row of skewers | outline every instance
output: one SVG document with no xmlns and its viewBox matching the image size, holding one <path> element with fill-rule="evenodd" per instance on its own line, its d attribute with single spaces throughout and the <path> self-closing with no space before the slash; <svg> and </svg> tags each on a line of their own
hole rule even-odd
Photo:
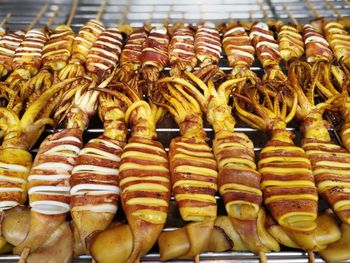
<svg viewBox="0 0 350 263">
<path fill-rule="evenodd" d="M 21 255 L 20 262 L 70 262 L 74 255 L 90 254 L 96 262 L 137 262 L 158 242 L 161 260 L 177 258 L 194 258 L 204 251 L 248 250 L 259 254 L 263 262 L 265 251 L 280 251 L 280 245 L 307 250 L 311 261 L 315 250 L 327 261 L 342 261 L 350 258 L 349 129 L 349 33 L 340 22 L 320 20 L 307 25 L 287 25 L 279 21 L 228 24 L 219 28 L 208 22 L 194 28 L 180 23 L 173 25 L 148 26 L 135 30 L 126 25 L 106 29 L 100 19 L 106 5 L 104 1 L 96 18 L 87 22 L 75 36 L 69 25 L 78 1 L 74 1 L 68 24 L 53 29 L 31 29 L 14 40 L 14 33 L 6 31 L 0 39 L 1 76 L 4 80 L 0 86 L 3 106 L 0 110 L 1 137 L 0 165 L 1 251 Z M 244 134 L 234 132 L 235 120 L 228 104 L 232 93 L 236 114 L 249 125 L 269 134 L 271 138 L 261 152 L 256 166 L 253 142 Z M 156 125 L 167 110 L 179 125 L 181 136 L 173 139 L 167 153 L 156 137 Z M 322 116 L 326 109 L 338 109 L 344 117 L 344 123 L 341 134 L 344 147 L 333 143 L 330 138 L 327 123 Z M 171 192 L 175 197 L 182 219 L 188 223 L 185 227 L 162 233 L 166 221 Z M 82 138 L 91 117 L 97 110 L 104 125 L 104 133 L 84 145 Z M 33 162 L 30 149 L 38 140 L 46 124 L 56 125 L 60 130 L 44 139 Z M 300 120 L 304 139 L 301 147 L 294 145 L 292 132 L 285 129 L 293 118 Z M 203 127 L 202 112 L 213 127 L 215 134 L 212 149 L 208 144 Z M 225 75 L 218 66 L 223 48 L 233 71 Z M 217 216 L 216 191 L 223 197 L 228 216 Z M 262 81 L 250 68 L 256 55 L 265 71 Z M 120 200 L 128 223 L 112 222 Z M 318 214 L 319 195 L 328 202 L 330 209 Z M 325 100 L 317 104 L 314 99 L 316 90 Z M 286 61 L 288 76 L 280 67 L 280 60 Z M 165 76 L 164 67 L 171 66 L 170 76 Z M 71 225 L 66 221 L 69 213 L 72 219 Z M 128 124 L 131 128 L 131 135 L 126 134 Z M 300 60 L 305 53 L 307 62 Z M 25 206 L 27 195 L 30 206 Z"/>
</svg>

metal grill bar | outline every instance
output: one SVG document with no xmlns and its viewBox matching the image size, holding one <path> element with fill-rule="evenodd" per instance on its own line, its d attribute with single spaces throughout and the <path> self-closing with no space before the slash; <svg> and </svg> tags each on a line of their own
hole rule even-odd
<svg viewBox="0 0 350 263">
<path fill-rule="evenodd" d="M 141 26 L 144 22 L 161 23 L 167 18 L 170 23 L 181 20 L 190 23 L 198 23 L 204 20 L 218 23 L 233 20 L 251 20 L 280 19 L 286 22 L 292 21 L 284 9 L 284 5 L 287 5 L 290 12 L 300 23 L 307 23 L 313 16 L 304 0 L 299 0 L 203 0 L 109 0 L 107 7 L 102 19 L 106 26 L 113 26 L 122 21 L 136 27 Z M 60 11 L 52 27 L 65 22 L 69 13 L 71 0 L 2 0 L 0 4 L 0 18 L 10 11 L 12 15 L 7 24 L 9 28 L 14 29 L 22 28 L 31 21 L 44 3 L 50 3 L 49 10 L 37 25 L 39 27 L 44 25 L 57 7 L 60 6 Z M 251 253 L 241 252 L 227 252 L 223 253 L 205 253 L 200 256 L 200 262 L 259 262 L 259 257 Z M 95 17 L 100 4 L 95 0 L 81 0 L 78 6 L 76 14 L 72 22 L 72 27 L 76 31 L 89 19 Z M 306 252 L 285 250 L 277 253 L 267 253 L 267 258 L 269 262 L 291 263 L 308 262 Z M 179 135 L 179 129 L 169 117 L 168 117 L 158 125 L 157 131 L 159 139 L 168 147 L 171 138 Z M 245 132 L 253 141 L 255 146 L 254 150 L 259 153 L 269 137 L 254 129 L 250 128 L 239 122 L 236 128 L 236 132 Z M 313 4 L 320 15 L 328 19 L 335 19 L 335 14 L 323 0 L 313 0 Z M 90 126 L 85 133 L 85 140 L 96 137 L 103 132 L 102 124 L 97 120 L 92 120 Z M 342 15 L 349 15 L 350 7 L 346 1 L 336 0 L 330 0 Z M 159 262 L 159 253 L 150 253 L 143 258 L 143 262 Z M 20 257 L 9 255 L 0 255 L 0 262 L 17 262 Z M 287 129 L 296 133 L 296 143 L 300 143 L 302 137 L 295 122 Z M 91 262 L 91 257 L 87 256 L 76 257 L 73 262 Z M 263 70 L 257 61 L 252 68 L 258 75 L 262 75 Z M 222 70 L 229 72 L 230 68 L 224 58 L 220 66 Z M 213 137 L 213 130 L 207 123 L 204 128 L 209 137 Z M 55 131 L 52 129 L 46 129 L 42 139 Z M 32 150 L 33 155 L 38 151 L 40 141 Z M 168 224 L 165 230 L 169 231 L 175 227 Z M 316 262 L 323 262 L 316 254 Z M 174 197 L 170 205 L 175 206 Z M 224 211 L 223 207 L 219 208 L 219 212 Z M 182 260 L 177 260 L 176 262 L 189 262 Z M 176 228 L 184 222 L 179 222 Z M 336 131 L 330 129 L 332 133 Z"/>
</svg>

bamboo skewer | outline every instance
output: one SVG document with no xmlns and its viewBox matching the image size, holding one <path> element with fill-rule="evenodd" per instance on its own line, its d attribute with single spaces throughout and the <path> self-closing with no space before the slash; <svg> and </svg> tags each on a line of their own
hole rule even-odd
<svg viewBox="0 0 350 263">
<path fill-rule="evenodd" d="M 70 26 L 72 22 L 78 6 L 79 0 L 74 0 L 72 3 L 72 4 L 69 16 L 67 19 L 66 24 L 68 26 Z"/>
<path fill-rule="evenodd" d="M 45 4 L 41 9 L 34 19 L 32 21 L 25 29 L 25 31 L 29 31 L 35 24 L 39 22 L 39 21 L 43 15 L 47 10 L 48 8 L 48 4 Z"/>
<path fill-rule="evenodd" d="M 298 27 L 300 26 L 299 22 L 297 20 L 294 16 L 289 9 L 287 5 L 283 5 L 283 9 L 285 10 L 287 14 L 295 25 Z"/>
<path fill-rule="evenodd" d="M 104 0 L 101 4 L 99 8 L 99 10 L 97 14 L 95 19 L 97 20 L 101 20 L 103 14 L 105 10 L 108 3 L 108 0 Z"/>
<path fill-rule="evenodd" d="M 54 12 L 53 14 L 49 19 L 46 24 L 46 25 L 48 28 L 51 27 L 52 24 L 57 17 L 60 11 L 60 6 L 58 6 L 58 7 Z"/>
<path fill-rule="evenodd" d="M 309 261 L 309 263 L 315 263 L 315 257 L 313 251 L 309 250 L 307 250 L 308 257 Z"/>
<path fill-rule="evenodd" d="M 336 15 L 338 18 L 342 17 L 341 13 L 339 11 L 333 3 L 328 0 L 324 0 L 324 1 L 332 10 Z"/>
<path fill-rule="evenodd" d="M 319 12 L 318 12 L 310 1 L 311 0 L 306 0 L 306 2 L 312 14 L 315 18 L 319 18 L 320 16 Z"/>
<path fill-rule="evenodd" d="M 259 6 L 264 18 L 265 22 L 268 23 L 270 22 L 270 18 L 269 18 L 267 13 L 263 6 L 263 3 L 259 1 L 258 2 Z"/>
<path fill-rule="evenodd" d="M 0 25 L 0 27 L 3 27 L 7 22 L 11 16 L 11 13 L 7 13 L 5 17 L 1 20 Z"/>
<path fill-rule="evenodd" d="M 349 7 L 350 7 L 350 1 L 348 0 L 344 0 L 345 4 Z"/>
<path fill-rule="evenodd" d="M 262 251 L 260 251 L 259 254 L 260 263 L 267 263 L 268 262 L 266 254 Z"/>
</svg>

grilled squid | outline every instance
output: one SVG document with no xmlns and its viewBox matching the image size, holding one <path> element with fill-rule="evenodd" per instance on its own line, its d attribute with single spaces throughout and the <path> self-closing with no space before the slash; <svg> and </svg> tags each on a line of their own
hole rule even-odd
<svg viewBox="0 0 350 263">
<path fill-rule="evenodd" d="M 330 63 L 333 59 L 333 54 L 328 43 L 324 37 L 310 24 L 305 24 L 303 30 L 303 37 L 305 45 L 305 51 L 308 63 L 312 63 L 316 62 L 319 60 L 324 60 Z"/>
<path fill-rule="evenodd" d="M 99 96 L 99 114 L 104 123 L 104 131 L 103 135 L 89 141 L 80 152 L 72 172 L 70 183 L 71 188 L 70 190 L 71 202 L 70 200 L 71 212 L 75 230 L 79 233 L 75 237 L 74 255 L 87 253 L 86 238 L 95 231 L 101 231 L 106 229 L 109 225 L 117 212 L 120 193 L 119 184 L 119 168 L 121 160 L 121 154 L 126 142 L 127 128 L 125 122 L 125 113 L 127 109 L 132 103 L 132 98 L 137 97 L 132 90 L 125 92 L 123 84 L 117 83 L 111 83 Z"/>
<path fill-rule="evenodd" d="M 281 56 L 284 61 L 289 62 L 295 59 L 299 59 L 303 56 L 304 52 L 304 42 L 301 34 L 297 28 L 295 27 L 297 26 L 281 24 L 278 30 L 278 36 L 279 48 Z"/>
<path fill-rule="evenodd" d="M 78 76 L 82 76 L 85 72 L 84 64 L 86 61 L 89 51 L 94 43 L 98 38 L 98 37 L 105 29 L 102 23 L 97 20 L 91 19 L 80 29 L 77 35 L 74 39 L 72 49 L 72 55 L 70 59 L 68 64 L 60 71 L 58 76 L 60 80 L 62 80 L 71 77 Z"/>
<path fill-rule="evenodd" d="M 293 234 L 298 236 L 297 242 L 300 247 L 313 250 L 317 245 L 317 240 L 312 238 L 312 234 L 316 227 L 315 221 L 317 217 L 318 200 L 318 196 L 312 171 L 311 163 L 303 149 L 294 145 L 293 139 L 293 134 L 285 129 L 288 122 L 294 117 L 297 105 L 297 95 L 292 88 L 283 82 L 272 81 L 265 81 L 256 85 L 237 91 L 234 103 L 238 114 L 242 119 L 253 127 L 269 132 L 272 138 L 267 143 L 261 151 L 258 164 L 258 170 L 262 177 L 261 188 L 263 192 L 264 201 L 272 216 L 283 229 L 287 230 L 289 234 Z M 255 113 L 250 112 L 251 106 Z"/>
<path fill-rule="evenodd" d="M 66 216 L 70 209 L 70 180 L 71 174 L 82 146 L 82 136 L 84 129 L 87 127 L 90 117 L 95 113 L 98 94 L 97 90 L 92 90 L 95 86 L 94 80 L 84 77 L 77 85 L 73 85 L 70 90 L 65 91 L 60 104 L 68 104 L 68 108 L 64 105 L 60 105 L 65 112 L 56 111 L 55 116 L 56 120 L 62 113 L 68 120 L 66 123 L 66 128 L 54 134 L 47 137 L 40 146 L 29 175 L 29 205 L 31 206 L 30 217 L 30 228 L 28 234 L 24 240 L 14 248 L 14 253 L 19 254 L 25 254 L 33 252 L 47 241 L 54 232 L 54 230 L 65 222 Z M 104 87 L 110 82 L 113 75 L 112 75 L 99 85 L 100 89 Z M 62 120 L 58 118 L 58 123 Z M 41 227 L 45 224 L 45 228 Z"/>
<path fill-rule="evenodd" d="M 58 25 L 55 29 L 50 35 L 49 40 L 43 49 L 43 53 L 42 58 L 43 67 L 47 67 L 54 71 L 58 71 L 65 67 L 70 57 L 74 38 L 74 33 L 70 26 L 64 25 Z"/>
<path fill-rule="evenodd" d="M 74 33 L 71 27 L 64 25 L 59 25 L 53 31 L 50 35 L 48 41 L 43 48 L 42 59 L 42 68 L 39 73 L 34 76 L 28 83 L 27 89 L 26 93 L 30 94 L 34 93 L 38 96 L 43 92 L 41 91 L 48 89 L 54 82 L 58 82 L 57 75 L 60 70 L 65 67 L 68 62 L 71 55 L 72 46 L 74 38 Z"/>
<path fill-rule="evenodd" d="M 346 66 L 349 70 L 350 66 L 350 35 L 343 25 L 335 21 L 329 21 L 324 24 L 324 29 L 326 37 L 326 38 L 332 49 L 334 53 L 334 55 L 338 61 L 342 61 Z"/>
<path fill-rule="evenodd" d="M 172 187 L 175 199 L 179 207 L 180 215 L 184 221 L 194 221 L 192 233 L 203 233 L 200 235 L 190 235 L 183 241 L 186 246 L 179 247 L 180 244 L 172 243 L 171 240 L 178 239 L 183 230 L 162 233 L 158 242 L 160 249 L 161 260 L 168 260 L 174 258 L 192 258 L 204 250 L 209 239 L 217 213 L 217 206 L 215 195 L 217 188 L 217 165 L 212 150 L 206 142 L 199 103 L 194 99 L 185 91 L 181 87 L 178 80 L 171 78 L 163 78 L 156 84 L 160 94 L 166 101 L 162 106 L 169 110 L 173 115 L 180 128 L 181 137 L 173 138 L 170 144 L 169 151 L 170 170 L 172 181 Z"/>
<path fill-rule="evenodd" d="M 232 75 L 239 78 L 240 77 L 247 76 L 254 77 L 255 75 L 250 69 L 254 61 L 255 48 L 253 47 L 250 39 L 248 35 L 243 27 L 235 24 L 229 26 L 225 31 L 222 42 L 223 47 L 225 52 L 228 59 L 229 64 L 232 68 Z"/>
<path fill-rule="evenodd" d="M 350 224 L 350 196 L 349 192 L 350 168 L 347 164 L 350 159 L 350 155 L 344 147 L 334 144 L 331 140 L 328 130 L 328 123 L 322 119 L 322 115 L 325 109 L 331 107 L 330 103 L 337 97 L 331 97 L 328 101 L 315 105 L 314 98 L 309 95 L 313 93 L 314 88 L 307 90 L 309 84 L 307 78 L 311 73 L 311 66 L 303 62 L 293 64 L 289 74 L 290 79 L 298 93 L 300 110 L 297 116 L 302 122 L 302 130 L 304 134 L 304 138 L 302 146 L 311 162 L 312 168 L 319 194 L 329 203 L 333 210 L 344 223 Z M 308 92 L 303 93 L 303 88 Z"/>
<path fill-rule="evenodd" d="M 19 30 L 17 31 L 11 32 L 11 31 L 1 37 L 0 42 L 0 78 L 1 78 L 8 75 L 8 74 L 12 72 L 13 68 L 12 64 L 15 53 L 16 48 L 20 45 L 23 40 L 25 36 L 25 32 L 23 30 Z"/>
<path fill-rule="evenodd" d="M 169 60 L 171 67 L 171 75 L 180 75 L 182 71 L 192 71 L 197 64 L 197 59 L 195 54 L 194 43 L 194 31 L 187 26 L 182 25 L 175 27 L 174 32 L 173 32 L 169 46 Z"/>
<path fill-rule="evenodd" d="M 110 74 L 113 69 L 118 62 L 121 51 L 122 45 L 122 36 L 120 31 L 116 28 L 108 28 L 100 34 L 98 38 L 91 48 L 88 52 L 86 63 L 86 67 L 88 72 L 97 76 L 100 82 L 105 74 Z"/>
<path fill-rule="evenodd" d="M 152 29 L 147 37 L 147 38 L 143 44 L 142 49 L 141 59 L 142 63 L 142 74 L 144 79 L 150 81 L 155 81 L 159 79 L 159 74 L 164 68 L 168 62 L 168 51 L 169 39 L 166 27 L 162 26 L 157 26 Z"/>
<path fill-rule="evenodd" d="M 23 89 L 23 87 L 18 87 L 16 88 L 16 84 L 21 81 L 30 79 L 33 76 L 39 71 L 42 65 L 42 56 L 43 48 L 48 39 L 47 33 L 45 29 L 33 29 L 28 31 L 25 35 L 24 39 L 21 43 L 16 49 L 12 63 L 13 69 L 14 70 L 8 77 L 5 82 L 11 89 L 19 89 Z"/>
<path fill-rule="evenodd" d="M 282 59 L 277 40 L 273 37 L 273 32 L 269 30 L 268 24 L 262 22 L 258 22 L 252 26 L 250 32 L 249 36 L 256 51 L 257 56 L 259 60 L 266 72 L 264 78 L 272 79 L 276 78 L 282 80 L 286 80 L 286 77 L 279 66 L 279 63 Z"/>
<path fill-rule="evenodd" d="M 140 67 L 141 67 L 142 61 L 141 62 L 142 48 L 143 44 L 146 40 L 147 36 L 147 31 L 143 28 L 141 28 L 136 31 L 130 34 L 130 35 L 121 53 L 120 60 L 120 69 L 117 74 L 118 79 L 122 81 L 127 82 L 138 72 Z"/>
<path fill-rule="evenodd" d="M 220 35 L 217 29 L 214 24 L 208 22 L 199 26 L 195 35 L 195 50 L 196 56 L 200 62 L 200 66 L 202 67 L 213 64 L 218 65 L 222 50 Z"/>
</svg>

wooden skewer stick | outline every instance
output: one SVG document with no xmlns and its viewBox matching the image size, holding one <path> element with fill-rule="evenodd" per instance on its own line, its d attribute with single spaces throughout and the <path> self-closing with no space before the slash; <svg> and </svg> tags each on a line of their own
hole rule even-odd
<svg viewBox="0 0 350 263">
<path fill-rule="evenodd" d="M 31 22 L 25 29 L 25 31 L 29 31 L 38 21 L 39 23 L 39 21 L 43 15 L 47 10 L 48 6 L 48 4 L 45 4 L 41 9 L 34 19 Z"/>
<path fill-rule="evenodd" d="M 309 261 L 309 263 L 315 263 L 315 257 L 313 251 L 309 250 L 307 250 L 308 257 Z"/>
<path fill-rule="evenodd" d="M 267 263 L 268 262 L 267 259 L 265 252 L 261 251 L 259 251 L 259 253 L 260 263 Z"/>
<path fill-rule="evenodd" d="M 57 6 L 57 7 L 53 14 L 49 19 L 46 24 L 47 27 L 50 27 L 54 21 L 57 17 L 59 13 L 60 9 L 60 6 Z"/>
<path fill-rule="evenodd" d="M 266 11 L 263 6 L 263 3 L 259 0 L 258 3 L 260 7 L 260 9 L 263 15 L 264 19 L 266 23 L 269 23 L 270 19 L 267 14 Z"/>
<path fill-rule="evenodd" d="M 195 263 L 199 263 L 200 262 L 199 257 L 199 255 L 196 255 L 194 259 L 194 261 Z"/>
<path fill-rule="evenodd" d="M 7 13 L 6 15 L 0 23 L 0 27 L 3 27 L 5 24 L 9 19 L 11 17 L 11 13 Z"/>
<path fill-rule="evenodd" d="M 108 0 L 104 0 L 101 4 L 99 8 L 99 10 L 97 14 L 95 19 L 97 20 L 101 20 L 103 14 L 105 10 L 108 3 Z"/>
<path fill-rule="evenodd" d="M 291 12 L 287 6 L 288 5 L 284 5 L 283 7 L 286 12 L 292 21 L 296 26 L 299 26 L 299 22 L 297 20 Z"/>
<path fill-rule="evenodd" d="M 348 0 L 344 0 L 345 4 L 349 7 L 350 7 L 350 1 Z"/>
<path fill-rule="evenodd" d="M 22 252 L 19 260 L 18 263 L 25 263 L 29 255 L 30 249 L 31 248 L 24 248 Z"/>
<path fill-rule="evenodd" d="M 341 13 L 339 11 L 333 3 L 332 3 L 328 0 L 324 0 L 325 2 L 332 10 L 334 12 L 338 18 L 342 17 Z"/>
<path fill-rule="evenodd" d="M 72 3 L 70 13 L 68 18 L 66 22 L 66 25 L 69 26 L 70 26 L 72 22 L 78 6 L 79 2 L 79 0 L 74 0 Z"/>
<path fill-rule="evenodd" d="M 319 12 L 318 12 L 310 1 L 311 0 L 306 0 L 306 2 L 310 10 L 315 18 L 319 18 L 320 17 Z"/>
</svg>

